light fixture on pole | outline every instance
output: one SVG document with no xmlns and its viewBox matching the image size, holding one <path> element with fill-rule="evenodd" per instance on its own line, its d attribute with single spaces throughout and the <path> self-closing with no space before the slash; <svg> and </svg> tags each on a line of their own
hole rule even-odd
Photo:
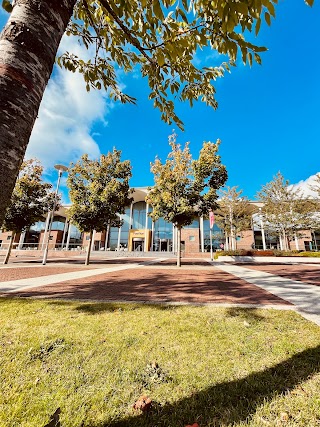
<svg viewBox="0 0 320 427">
<path fill-rule="evenodd" d="M 51 212 L 50 217 L 47 233 L 46 243 L 44 251 L 42 265 L 46 264 L 49 246 L 50 238 L 51 231 L 54 217 L 54 213 L 56 209 L 57 202 L 58 196 L 58 192 L 60 184 L 62 174 L 68 170 L 66 166 L 58 164 L 57 163 L 54 167 L 58 172 L 58 178 L 57 185 L 55 193 L 53 208 Z"/>
</svg>

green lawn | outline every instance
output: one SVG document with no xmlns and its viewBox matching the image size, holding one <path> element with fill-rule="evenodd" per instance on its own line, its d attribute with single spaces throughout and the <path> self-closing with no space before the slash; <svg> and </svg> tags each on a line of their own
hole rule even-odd
<svg viewBox="0 0 320 427">
<path fill-rule="evenodd" d="M 43 427 L 57 408 L 61 407 L 61 426 L 119 427 L 152 426 L 180 427 L 197 422 L 201 426 L 296 426 L 311 427 L 320 426 L 320 328 L 291 311 L 230 309 L 207 307 L 128 305 L 9 299 L 0 299 L 0 427 Z M 134 402 L 143 394 L 150 396 L 154 404 L 151 412 L 142 414 L 133 409 Z"/>
</svg>

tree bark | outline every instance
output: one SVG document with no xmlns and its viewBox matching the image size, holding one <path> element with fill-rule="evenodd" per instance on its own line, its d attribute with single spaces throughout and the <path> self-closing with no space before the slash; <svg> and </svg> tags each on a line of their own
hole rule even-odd
<svg viewBox="0 0 320 427">
<path fill-rule="evenodd" d="M 22 163 L 43 95 L 52 71 L 58 46 L 71 16 L 76 0 L 15 0 L 13 10 L 7 23 L 0 36 L 0 104 L 1 108 L 0 125 L 0 225 L 3 221 L 5 212 L 11 196 L 21 163 Z"/>
<path fill-rule="evenodd" d="M 89 265 L 90 259 L 91 250 L 92 246 L 93 234 L 93 230 L 90 230 L 90 238 L 87 252 L 86 256 L 85 265 Z"/>
<path fill-rule="evenodd" d="M 8 264 L 9 259 L 10 257 L 13 244 L 16 234 L 17 233 L 13 233 L 11 237 L 11 238 L 7 252 L 5 258 L 3 262 L 3 264 Z"/>
<path fill-rule="evenodd" d="M 177 267 L 181 267 L 181 227 L 177 227 Z"/>
</svg>

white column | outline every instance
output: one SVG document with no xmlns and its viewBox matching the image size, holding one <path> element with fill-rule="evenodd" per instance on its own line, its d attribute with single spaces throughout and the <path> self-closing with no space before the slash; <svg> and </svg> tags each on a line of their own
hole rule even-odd
<svg viewBox="0 0 320 427">
<path fill-rule="evenodd" d="M 70 239 L 71 235 L 71 222 L 69 222 L 68 230 L 67 239 L 66 246 L 66 250 L 69 250 Z"/>
<path fill-rule="evenodd" d="M 18 247 L 19 251 L 20 250 L 23 248 L 23 244 L 25 239 L 26 231 L 23 231 L 20 236 Z"/>
<path fill-rule="evenodd" d="M 175 235 L 175 226 L 176 225 L 172 224 L 172 251 L 174 254 L 175 250 L 175 244 L 176 240 Z"/>
<path fill-rule="evenodd" d="M 130 206 L 130 215 L 129 224 L 129 228 L 132 229 L 133 227 L 133 201 Z"/>
<path fill-rule="evenodd" d="M 296 248 L 296 250 L 299 250 L 299 244 L 298 239 L 295 231 L 294 236 Z"/>
<path fill-rule="evenodd" d="M 63 249 L 65 238 L 66 233 L 68 228 L 68 222 L 66 218 L 65 222 L 65 226 L 64 227 L 62 241 L 61 245 L 61 249 Z"/>
<path fill-rule="evenodd" d="M 200 223 L 199 221 L 200 227 L 200 237 L 201 251 L 203 254 L 204 250 L 204 220 L 202 215 L 200 218 Z"/>
<path fill-rule="evenodd" d="M 120 243 L 121 231 L 121 227 L 119 227 L 118 232 L 118 236 L 117 247 L 118 252 L 120 248 Z"/>
<path fill-rule="evenodd" d="M 148 249 L 146 245 L 148 240 L 147 235 L 148 237 L 148 217 L 149 205 L 150 204 L 146 203 L 146 212 L 145 229 L 145 238 L 144 247 L 144 251 L 145 253 Z"/>
<path fill-rule="evenodd" d="M 151 242 L 151 251 L 153 251 L 154 243 L 154 221 L 152 221 L 152 227 L 151 231 L 152 235 Z"/>
</svg>

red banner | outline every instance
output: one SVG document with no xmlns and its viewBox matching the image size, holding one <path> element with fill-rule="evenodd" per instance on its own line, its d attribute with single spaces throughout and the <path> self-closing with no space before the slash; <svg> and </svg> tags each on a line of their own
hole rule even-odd
<svg viewBox="0 0 320 427">
<path fill-rule="evenodd" d="M 209 214 L 210 229 L 214 228 L 213 227 L 214 223 L 215 220 L 213 211 L 210 211 Z"/>
</svg>

